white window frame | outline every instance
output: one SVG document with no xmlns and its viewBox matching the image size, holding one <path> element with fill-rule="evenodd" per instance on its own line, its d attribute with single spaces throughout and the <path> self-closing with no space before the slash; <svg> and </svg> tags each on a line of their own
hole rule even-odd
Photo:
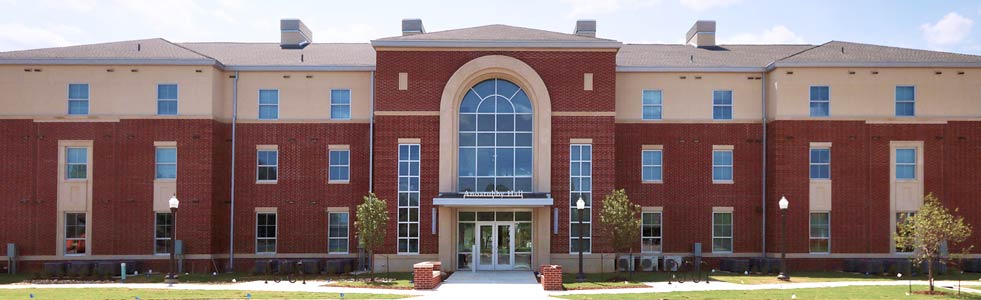
<svg viewBox="0 0 981 300">
<path fill-rule="evenodd" d="M 351 160 L 350 150 L 346 149 L 337 149 L 335 150 L 328 150 L 328 158 L 329 162 L 328 169 L 328 182 L 333 183 L 341 183 L 350 181 L 350 158 Z M 336 162 L 332 159 L 334 152 L 343 153 L 347 156 L 347 164 L 340 164 Z M 343 170 L 344 178 L 342 179 L 333 179 L 333 170 L 337 167 L 339 170 Z"/>
<path fill-rule="evenodd" d="M 169 255 L 171 247 L 170 243 L 173 243 L 174 227 L 174 222 L 173 215 L 169 212 L 154 212 L 154 242 L 153 247 L 154 255 Z M 157 235 L 158 231 L 158 227 L 160 227 L 159 220 L 159 215 L 170 215 L 171 219 L 170 230 L 170 237 L 162 237 Z M 168 246 L 166 252 L 157 252 L 157 248 L 156 245 L 158 241 L 168 241 Z"/>
<path fill-rule="evenodd" d="M 733 107 L 734 109 L 734 94 L 732 90 L 713 90 L 712 97 L 712 120 L 733 120 L 734 118 L 733 113 L 734 115 Z M 730 104 L 716 104 L 715 101 L 715 97 L 714 97 L 717 92 L 728 92 L 730 96 Z M 716 118 L 714 111 L 716 107 L 728 107 L 729 113 L 729 118 Z"/>
<path fill-rule="evenodd" d="M 278 251 L 278 231 L 279 227 L 278 224 L 279 218 L 277 212 L 255 212 L 255 238 L 254 249 L 256 254 L 276 254 Z M 270 226 L 268 225 L 259 225 L 259 215 L 275 215 L 275 222 L 272 226 L 274 227 L 274 237 L 259 237 L 259 226 Z M 260 240 L 273 240 L 273 252 L 259 252 L 258 245 Z"/>
<path fill-rule="evenodd" d="M 641 173 L 642 177 L 642 182 L 647 183 L 659 183 L 663 182 L 663 162 L 664 158 L 663 154 L 663 150 L 659 149 L 649 149 L 645 150 L 642 150 L 642 155 L 641 159 L 642 171 Z M 661 163 L 654 163 L 649 165 L 644 163 L 644 155 L 648 152 L 655 152 L 660 154 L 661 158 Z M 645 172 L 643 171 L 648 168 L 655 170 L 657 170 L 656 175 L 657 179 L 653 178 L 649 179 L 644 177 Z"/>
<path fill-rule="evenodd" d="M 411 169 L 411 164 L 416 163 L 420 165 L 417 169 L 421 174 L 421 145 L 417 143 L 406 143 L 398 145 L 397 153 L 398 157 L 398 181 L 405 179 L 407 182 L 405 191 L 401 190 L 401 185 L 397 181 L 399 198 L 398 209 L 398 231 L 396 247 L 397 255 L 414 255 L 418 254 L 421 247 L 421 231 L 420 227 L 421 211 L 421 201 L 419 189 L 413 190 L 411 182 L 414 178 L 418 183 L 420 179 L 420 174 L 412 174 Z M 402 159 L 401 150 L 403 146 L 407 147 L 407 159 Z M 409 170 L 406 171 L 407 175 L 402 175 L 402 164 L 405 163 L 409 166 Z M 401 251 L 399 245 L 403 240 L 406 241 L 406 251 Z M 420 202 L 416 205 L 412 205 L 411 201 L 413 194 Z M 402 221 L 401 215 L 404 208 L 407 212 L 406 221 Z M 411 220 L 412 210 L 416 210 L 416 221 Z M 416 251 L 411 251 L 411 245 L 413 240 L 415 240 L 416 246 Z M 414 150 L 418 155 L 418 159 L 412 159 L 412 154 Z M 407 201 L 403 204 L 400 200 L 405 193 Z M 402 225 L 405 225 L 406 230 L 405 234 L 401 233 Z M 415 225 L 415 237 L 412 233 L 413 225 Z M 421 188 L 418 184 L 416 187 Z"/>
<path fill-rule="evenodd" d="M 663 243 L 663 229 L 664 225 L 663 218 L 663 211 L 643 211 L 641 217 L 642 224 L 641 231 L 641 253 L 662 253 L 664 244 Z M 654 251 L 649 251 L 644 249 L 644 240 L 660 240 L 660 250 Z M 661 228 L 657 231 L 661 234 L 659 235 L 654 235 L 648 236 L 644 235 L 644 227 L 648 226 Z M 644 217 L 642 217 L 646 214 L 656 214 L 657 224 L 649 224 L 643 223 Z"/>
<path fill-rule="evenodd" d="M 575 163 L 583 164 L 588 162 L 589 168 L 588 175 L 581 175 L 584 168 L 580 167 L 580 174 L 573 174 L 570 167 L 570 181 L 580 179 L 588 179 L 590 183 L 590 189 L 582 189 L 582 184 L 579 185 L 579 190 L 572 190 L 572 185 L 570 182 L 569 201 L 570 205 L 569 248 L 569 253 L 578 253 L 578 251 L 573 251 L 573 245 L 578 242 L 578 238 L 573 231 L 573 225 L 578 226 L 579 222 L 576 220 L 578 216 L 576 204 L 579 194 L 583 194 L 588 195 L 588 200 L 585 207 L 583 226 L 588 226 L 589 230 L 583 234 L 583 243 L 589 251 L 582 251 L 586 254 L 592 253 L 592 238 L 593 228 L 592 224 L 593 216 L 592 204 L 594 200 L 592 192 L 592 164 L 593 166 L 592 144 L 570 144 L 570 164 Z M 580 147 L 580 151 L 588 149 L 590 156 L 589 160 L 582 159 L 581 153 L 578 160 L 571 158 L 572 147 Z"/>
<path fill-rule="evenodd" d="M 279 89 L 259 89 L 257 96 L 257 120 L 278 120 L 280 115 L 279 105 L 281 102 L 281 95 Z M 276 104 L 262 104 L 261 99 L 261 95 L 263 91 L 276 91 Z M 276 112 L 276 116 L 272 118 L 263 118 L 261 112 L 263 106 L 270 106 L 275 107 Z"/>
<path fill-rule="evenodd" d="M 809 87 L 809 104 L 808 108 L 810 117 L 820 117 L 818 118 L 830 117 L 830 105 L 831 91 L 829 85 L 815 85 Z M 814 115 L 810 108 L 810 104 L 815 103 L 827 103 L 827 115 L 819 116 Z M 826 88 L 828 92 L 828 96 L 827 99 L 814 99 L 813 88 Z"/>
<path fill-rule="evenodd" d="M 172 116 L 179 115 L 179 84 L 175 83 L 162 83 L 157 85 L 157 115 Z M 160 98 L 159 88 L 164 85 L 173 85 L 177 89 L 176 93 L 175 98 L 171 99 L 167 98 Z M 165 114 L 161 113 L 159 104 L 161 102 L 173 102 L 175 105 L 175 110 L 173 114 Z"/>
<path fill-rule="evenodd" d="M 809 253 L 816 254 L 830 254 L 832 245 L 831 244 L 831 215 L 830 211 L 811 211 L 809 214 L 809 244 L 808 242 Z M 828 235 L 825 237 L 816 236 L 812 235 L 813 229 L 814 214 L 826 214 L 828 218 L 827 229 Z M 827 240 L 827 251 L 821 252 L 816 252 L 811 249 L 810 244 L 812 240 Z"/>
<path fill-rule="evenodd" d="M 67 115 L 76 115 L 80 116 L 89 115 L 91 110 L 90 101 L 91 95 L 91 89 L 89 83 L 69 83 L 67 87 L 68 104 L 67 111 Z M 86 85 L 88 92 L 85 98 L 72 98 L 71 95 L 70 89 L 72 85 Z M 86 109 L 85 113 L 71 113 L 71 102 L 73 101 L 86 102 Z"/>
<path fill-rule="evenodd" d="M 331 120 L 352 120 L 351 112 L 352 114 L 351 108 L 351 104 L 353 96 L 351 89 L 339 88 L 341 89 L 330 89 L 330 110 L 329 114 Z M 333 95 L 335 91 L 348 91 L 348 103 L 345 104 L 335 103 Z M 344 118 L 335 117 L 333 113 L 334 107 L 339 107 L 344 105 L 347 109 L 348 117 Z"/>
<path fill-rule="evenodd" d="M 714 149 L 712 152 L 712 179 L 713 183 L 730 183 L 734 182 L 734 165 L 735 159 L 734 154 L 734 150 L 730 149 Z M 717 163 L 715 159 L 715 152 L 729 152 L 731 159 L 731 164 L 726 165 Z M 730 178 L 726 179 L 716 179 L 715 172 L 716 168 L 730 168 Z"/>
<path fill-rule="evenodd" d="M 643 120 L 663 120 L 663 91 L 659 89 L 646 89 L 642 91 L 642 105 L 641 116 Z M 648 92 L 660 94 L 661 102 L 659 103 L 651 103 L 649 104 L 644 102 L 646 98 Z M 657 108 L 661 108 L 660 114 L 653 118 L 647 118 L 644 112 L 644 108 L 648 107 Z"/>
<path fill-rule="evenodd" d="M 731 211 L 712 211 L 712 253 L 733 253 L 734 247 L 734 213 Z M 729 236 L 717 236 L 715 230 L 716 223 L 714 218 L 716 214 L 729 214 L 730 216 L 729 220 L 730 234 Z M 719 250 L 715 249 L 715 239 L 727 239 L 729 242 L 729 250 Z"/>
<path fill-rule="evenodd" d="M 915 147 L 904 147 L 900 148 L 895 148 L 894 152 L 895 158 L 895 180 L 900 181 L 913 181 L 918 180 L 918 166 L 917 166 L 919 158 L 918 153 L 919 149 Z M 899 156 L 898 154 L 900 150 L 909 150 L 913 151 L 913 159 L 914 159 L 912 163 L 903 163 L 899 162 Z M 907 166 L 913 166 L 913 178 L 899 178 L 899 171 L 900 167 L 904 167 Z"/>
<path fill-rule="evenodd" d="M 350 213 L 345 211 L 336 211 L 334 212 L 328 212 L 328 254 L 348 254 L 350 251 Z M 347 215 L 347 219 L 344 225 L 344 229 L 345 236 L 341 237 L 335 237 L 330 235 L 331 229 L 331 221 L 333 217 L 338 214 L 342 214 Z M 343 244 L 346 251 L 341 252 L 337 252 L 331 251 L 330 244 L 330 240 L 344 240 Z"/>
<path fill-rule="evenodd" d="M 154 153 L 155 151 L 155 167 L 154 178 L 157 180 L 176 180 L 177 174 L 176 169 L 177 171 L 177 147 L 156 147 Z M 175 156 L 174 154 L 175 159 L 173 163 L 166 162 L 162 163 L 158 160 L 160 159 L 157 155 L 157 151 L 162 149 L 173 149 Z M 173 178 L 159 177 L 159 173 L 158 170 L 161 165 L 174 165 L 175 173 Z"/>
<path fill-rule="evenodd" d="M 916 109 L 915 105 L 916 101 L 917 90 L 916 86 L 912 85 L 896 85 L 894 89 L 894 117 L 900 117 L 905 118 L 916 117 Z M 900 103 L 909 103 L 913 105 L 913 111 L 912 115 L 899 115 L 896 110 L 896 109 Z M 912 88 L 913 92 L 913 100 L 898 100 L 898 88 Z"/>
<path fill-rule="evenodd" d="M 88 180 L 88 168 L 89 155 L 90 147 L 66 147 L 65 152 L 65 180 Z M 69 152 L 73 149 L 80 149 L 85 150 L 85 162 L 80 163 L 76 162 L 71 162 Z M 78 178 L 73 178 L 70 171 L 72 165 L 81 165 L 85 166 L 86 171 L 84 177 Z"/>
<path fill-rule="evenodd" d="M 63 242 L 61 247 L 66 247 L 63 250 L 65 256 L 83 256 L 88 254 L 91 245 L 88 242 L 88 224 L 90 220 L 88 220 L 88 215 L 84 212 L 77 212 L 67 211 L 63 213 L 64 221 L 64 229 Z M 81 226 L 83 233 L 81 237 L 71 238 L 68 237 L 68 229 L 69 225 L 68 218 L 69 215 L 81 215 L 85 220 L 85 224 Z M 67 248 L 68 242 L 70 241 L 81 241 L 84 246 L 84 251 L 80 253 L 69 253 Z M 79 225 L 71 225 L 77 227 Z"/>
<path fill-rule="evenodd" d="M 808 170 L 809 174 L 809 179 L 814 180 L 831 180 L 831 147 L 810 147 L 808 153 L 809 151 L 809 166 Z M 820 167 L 822 166 L 826 166 L 828 170 L 828 174 L 827 178 L 815 178 L 811 171 L 811 168 L 816 166 Z M 824 163 L 818 162 L 814 162 L 814 157 L 813 153 L 815 150 L 822 151 L 828 151 L 828 162 Z"/>
<path fill-rule="evenodd" d="M 278 182 L 279 178 L 280 178 L 278 174 L 279 164 L 278 149 L 259 149 L 256 153 L 257 157 L 256 158 L 256 166 L 257 164 L 256 173 L 256 182 L 271 183 Z M 263 165 L 259 163 L 259 155 L 263 152 L 274 152 L 276 157 L 276 164 L 268 165 Z M 260 173 L 259 170 L 264 167 L 272 167 L 275 171 L 275 179 L 260 179 L 259 177 Z"/>
</svg>

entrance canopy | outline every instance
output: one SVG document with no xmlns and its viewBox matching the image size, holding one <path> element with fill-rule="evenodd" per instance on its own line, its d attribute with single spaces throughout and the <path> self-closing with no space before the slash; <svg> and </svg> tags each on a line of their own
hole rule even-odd
<svg viewBox="0 0 981 300">
<path fill-rule="evenodd" d="M 510 192 L 466 192 L 462 193 L 440 193 L 438 197 L 433 198 L 433 204 L 436 205 L 454 207 L 534 207 L 549 206 L 553 204 L 553 199 L 549 193 L 532 193 Z"/>
</svg>

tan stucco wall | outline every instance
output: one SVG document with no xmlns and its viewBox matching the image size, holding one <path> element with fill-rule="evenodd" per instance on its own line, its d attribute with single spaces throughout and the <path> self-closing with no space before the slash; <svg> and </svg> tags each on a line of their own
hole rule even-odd
<svg viewBox="0 0 981 300">
<path fill-rule="evenodd" d="M 210 117 L 212 113 L 212 79 L 215 68 L 206 66 L 47 66 L 30 66 L 31 70 L 40 68 L 41 72 L 24 72 L 25 66 L 0 66 L 0 97 L 1 117 L 66 117 L 68 109 L 68 83 L 89 83 L 90 116 L 121 117 L 131 117 L 135 115 L 155 116 L 157 111 L 157 84 L 177 83 L 179 87 L 178 117 Z M 71 116 L 66 118 L 88 118 Z M 139 72 L 131 72 L 134 68 Z M 201 73 L 194 72 L 202 69 Z M 113 72 L 106 71 L 113 68 Z"/>
<path fill-rule="evenodd" d="M 616 122 L 706 122 L 759 121 L 761 114 L 762 84 L 760 80 L 749 80 L 748 77 L 761 77 L 762 73 L 647 73 L 621 72 L 616 75 Z M 733 90 L 733 121 L 712 121 L 713 90 Z M 642 120 L 642 90 L 662 90 L 662 121 Z M 687 79 L 680 79 L 683 75 Z"/>
<path fill-rule="evenodd" d="M 368 122 L 370 118 L 371 72 L 239 72 L 238 101 L 238 120 L 247 122 L 252 121 L 258 121 L 258 94 L 260 89 L 279 89 L 279 120 L 262 120 L 259 122 L 330 122 L 330 89 L 351 89 L 351 120 L 345 120 L 336 122 Z M 227 84 L 227 89 L 224 94 L 226 99 L 232 97 L 232 85 Z"/>
<path fill-rule="evenodd" d="M 809 91 L 811 86 L 825 85 L 830 87 L 830 119 L 890 119 L 895 117 L 895 86 L 900 85 L 911 85 L 916 87 L 916 100 L 915 109 L 917 118 L 981 118 L 981 69 L 923 68 L 778 68 L 768 73 L 768 119 L 809 119 Z M 958 75 L 958 71 L 963 71 L 964 75 Z M 873 75 L 872 71 L 877 71 L 878 75 Z M 786 74 L 789 70 L 794 74 Z M 937 75 L 937 70 L 943 74 Z M 848 73 L 853 70 L 855 74 Z"/>
</svg>

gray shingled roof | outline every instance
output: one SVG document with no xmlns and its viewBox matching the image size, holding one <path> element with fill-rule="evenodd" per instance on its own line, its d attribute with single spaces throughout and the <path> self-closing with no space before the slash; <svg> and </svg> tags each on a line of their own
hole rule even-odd
<svg viewBox="0 0 981 300">
<path fill-rule="evenodd" d="M 373 46 L 413 46 L 436 47 L 545 47 L 549 48 L 556 47 L 592 47 L 615 48 L 619 47 L 620 43 L 614 40 L 528 28 L 497 24 L 433 32 L 404 36 L 397 36 L 378 39 L 371 42 Z"/>
<path fill-rule="evenodd" d="M 279 43 L 181 43 L 179 45 L 208 56 L 215 58 L 230 70 L 262 70 L 274 68 L 313 69 L 337 68 L 373 70 L 375 63 L 375 51 L 369 44 L 347 43 L 313 43 L 302 49 L 282 49 Z"/>
<path fill-rule="evenodd" d="M 700 48 L 687 45 L 673 44 L 625 44 L 620 49 L 617 56 L 618 71 L 640 71 L 654 69 L 709 69 L 728 68 L 736 70 L 741 69 L 748 71 L 762 69 L 772 62 L 805 50 L 814 46 L 811 45 L 723 45 L 707 48 Z"/>
<path fill-rule="evenodd" d="M 802 52 L 779 60 L 776 65 L 781 66 L 806 65 L 898 65 L 909 64 L 914 65 L 918 64 L 936 66 L 950 65 L 977 64 L 981 63 L 981 56 L 894 47 L 838 41 L 832 41 Z"/>
<path fill-rule="evenodd" d="M 4 52 L 0 52 L 0 63 L 77 63 L 81 62 L 104 63 L 130 63 L 139 61 L 148 64 L 155 62 L 165 64 L 191 64 L 195 63 L 208 64 L 213 64 L 214 60 L 206 56 L 194 52 L 160 38 L 153 39 L 135 40 L 84 45 Z"/>
</svg>

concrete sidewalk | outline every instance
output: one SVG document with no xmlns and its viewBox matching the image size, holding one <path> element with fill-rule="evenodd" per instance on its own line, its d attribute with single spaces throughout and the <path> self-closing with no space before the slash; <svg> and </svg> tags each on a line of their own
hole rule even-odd
<svg viewBox="0 0 981 300">
<path fill-rule="evenodd" d="M 593 290 L 576 290 L 547 293 L 551 295 L 590 294 L 619 294 L 676 292 L 685 291 L 720 291 L 731 290 L 736 291 L 778 289 L 797 289 L 854 286 L 906 286 L 911 283 L 907 281 L 866 281 L 832 282 L 796 283 L 778 284 L 761 284 L 751 285 L 713 281 L 709 283 L 696 283 L 690 282 L 669 284 L 665 282 L 646 283 L 650 288 L 636 288 Z M 957 281 L 935 281 L 936 287 L 948 287 L 957 288 Z M 975 281 L 961 281 L 962 286 L 981 287 L 981 282 Z M 928 281 L 912 281 L 912 285 L 929 285 Z M 966 293 L 969 289 L 963 289 Z"/>
</svg>

